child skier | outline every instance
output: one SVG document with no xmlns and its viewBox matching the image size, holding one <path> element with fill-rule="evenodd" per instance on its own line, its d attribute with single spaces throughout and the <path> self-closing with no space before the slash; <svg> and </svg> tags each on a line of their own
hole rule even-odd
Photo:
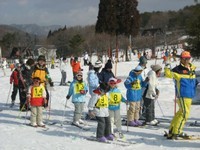
<svg viewBox="0 0 200 150">
<path fill-rule="evenodd" d="M 49 93 L 47 89 L 47 83 L 49 83 L 49 84 L 52 88 L 53 84 L 52 80 L 51 78 L 47 67 L 46 66 L 46 60 L 44 55 L 40 55 L 38 58 L 37 62 L 38 60 L 38 62 L 34 67 L 32 75 L 32 78 L 36 77 L 40 78 L 41 82 L 41 83 L 45 88 L 47 96 L 46 94 L 46 96 L 47 102 L 45 106 L 43 107 L 47 107 L 48 105 L 49 97 Z"/>
<path fill-rule="evenodd" d="M 108 92 L 109 102 L 109 114 L 111 121 L 111 132 L 114 136 L 114 124 L 116 125 L 117 129 L 117 130 L 119 133 L 119 137 L 122 138 L 124 137 L 122 133 L 121 124 L 120 106 L 121 101 L 124 102 L 126 102 L 126 100 L 122 95 L 121 91 L 117 88 L 116 84 L 120 83 L 121 81 L 120 79 L 112 78 L 110 78 L 108 83 L 110 87 L 110 91 Z"/>
<path fill-rule="evenodd" d="M 13 84 L 13 89 L 11 97 L 12 102 L 11 103 L 10 107 L 13 107 L 15 103 L 16 96 L 19 89 L 19 84 L 18 86 L 19 82 L 19 75 L 21 72 L 20 73 L 21 67 L 22 66 L 18 63 L 14 66 L 16 66 L 15 70 L 13 71 L 10 77 L 10 84 Z"/>
<path fill-rule="evenodd" d="M 148 76 L 149 80 L 148 84 L 143 96 L 144 104 L 144 111 L 145 123 L 150 125 L 154 125 L 158 124 L 158 122 L 155 118 L 155 110 L 154 112 L 155 107 L 154 104 L 156 99 L 158 98 L 159 94 L 159 90 L 157 89 L 158 83 L 158 79 L 156 79 L 160 76 L 162 68 L 160 65 L 153 65 L 151 66 L 152 70 L 148 72 Z"/>
<path fill-rule="evenodd" d="M 108 96 L 106 94 L 109 90 L 109 85 L 106 83 L 101 83 L 99 87 L 95 91 L 94 89 L 94 93 L 98 94 L 98 98 L 94 106 L 94 111 L 89 113 L 92 116 L 94 116 L 94 114 L 96 115 L 97 123 L 98 123 L 97 128 L 97 132 L 96 137 L 99 142 L 106 142 L 108 140 L 114 140 L 114 137 L 111 132 L 111 124 L 109 114 L 108 104 L 109 104 Z"/>
<path fill-rule="evenodd" d="M 140 126 L 143 124 L 138 120 L 139 118 L 140 105 L 142 98 L 142 87 L 145 87 L 146 85 L 146 79 L 144 82 L 141 74 L 143 70 L 143 69 L 139 64 L 136 68 L 129 73 L 129 76 L 124 83 L 125 87 L 127 88 L 127 92 L 126 97 L 127 95 L 127 100 L 129 103 L 129 109 L 127 113 L 127 124 L 131 126 Z"/>
<path fill-rule="evenodd" d="M 72 103 L 74 104 L 75 108 L 73 122 L 72 124 L 77 125 L 84 124 L 84 122 L 85 121 L 81 120 L 81 116 L 84 108 L 85 100 L 85 96 L 88 91 L 88 88 L 86 84 L 83 80 L 83 76 L 82 72 L 79 71 L 76 75 L 76 77 L 72 83 L 71 82 L 70 87 L 68 93 L 66 97 L 68 100 L 72 95 Z"/>
<path fill-rule="evenodd" d="M 88 119 L 96 119 L 94 118 L 90 118 L 89 113 L 89 112 L 94 110 L 93 109 L 94 104 L 92 103 L 95 103 L 97 99 L 97 94 L 96 94 L 92 91 L 95 90 L 99 85 L 99 83 L 98 72 L 102 65 L 100 64 L 95 63 L 94 67 L 90 62 L 89 66 L 88 79 L 87 77 L 88 81 L 89 89 L 89 93 L 91 97 L 88 103 L 88 113 L 86 117 Z"/>
<path fill-rule="evenodd" d="M 27 101 L 30 103 L 31 107 L 31 126 L 35 127 L 39 126 L 40 127 L 45 127 L 45 124 L 43 122 L 42 115 L 43 105 L 47 102 L 46 97 L 46 92 L 44 86 L 39 83 L 41 82 L 40 78 L 36 77 L 34 77 L 33 79 L 33 83 L 32 87 L 31 85 L 27 94 Z"/>
</svg>

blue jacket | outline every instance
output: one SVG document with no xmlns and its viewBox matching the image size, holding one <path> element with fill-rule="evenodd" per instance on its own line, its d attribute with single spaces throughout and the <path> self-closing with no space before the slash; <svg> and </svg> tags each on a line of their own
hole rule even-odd
<svg viewBox="0 0 200 150">
<path fill-rule="evenodd" d="M 88 88 L 85 82 L 81 82 L 81 83 L 76 80 L 74 80 L 70 85 L 70 87 L 68 92 L 68 96 L 69 96 L 71 97 L 72 95 L 72 103 L 82 102 L 85 102 L 85 96 L 88 90 Z M 83 90 L 85 91 L 85 94 L 81 94 L 80 91 Z"/>
<path fill-rule="evenodd" d="M 109 71 L 104 68 L 103 68 L 101 72 L 99 73 L 98 78 L 99 76 L 99 81 L 102 82 L 107 83 L 111 77 L 115 77 L 112 71 Z"/>
<path fill-rule="evenodd" d="M 99 83 L 99 80 L 97 75 L 94 70 L 90 70 L 88 73 L 88 77 L 89 91 L 90 95 L 94 94 L 93 91 L 94 90 L 98 87 Z"/>
<path fill-rule="evenodd" d="M 115 88 L 111 88 L 109 92 L 108 91 L 109 103 L 109 110 L 115 110 L 113 111 L 120 109 L 120 105 L 121 101 L 124 102 L 126 102 L 126 100 L 123 96 L 120 90 L 116 87 Z"/>
<path fill-rule="evenodd" d="M 143 81 L 143 79 L 141 75 L 142 74 L 136 75 L 134 71 L 132 70 L 129 74 L 129 76 L 124 83 L 125 86 L 127 90 L 126 96 L 128 101 L 131 102 L 136 102 L 141 100 L 142 98 L 142 87 L 146 87 L 147 83 Z M 134 81 L 134 85 L 133 83 Z"/>
</svg>

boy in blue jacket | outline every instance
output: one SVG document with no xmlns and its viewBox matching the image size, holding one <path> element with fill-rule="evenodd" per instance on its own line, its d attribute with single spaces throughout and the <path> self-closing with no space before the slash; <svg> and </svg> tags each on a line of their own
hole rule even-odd
<svg viewBox="0 0 200 150">
<path fill-rule="evenodd" d="M 109 104 L 109 114 L 111 122 L 111 132 L 114 136 L 114 124 L 116 125 L 118 133 L 119 133 L 119 137 L 122 138 L 124 137 L 122 133 L 121 124 L 120 106 L 121 101 L 124 102 L 126 102 L 126 100 L 123 96 L 121 92 L 117 87 L 117 84 L 121 82 L 121 80 L 120 79 L 112 78 L 114 77 L 110 78 L 108 83 L 110 87 L 110 91 L 108 92 Z"/>
<path fill-rule="evenodd" d="M 69 87 L 68 95 L 66 97 L 68 100 L 72 95 L 72 103 L 74 104 L 75 108 L 73 122 L 73 124 L 79 125 L 80 124 L 84 124 L 83 120 L 81 120 L 81 116 L 84 108 L 85 100 L 85 96 L 88 90 L 88 88 L 86 84 L 83 80 L 83 76 L 82 72 L 78 72 L 76 75 L 76 77 L 74 81 L 70 84 L 70 89 Z"/>
<path fill-rule="evenodd" d="M 133 126 L 140 126 L 143 124 L 138 120 L 139 118 L 140 105 L 142 98 L 142 87 L 145 87 L 146 85 L 146 81 L 143 81 L 141 74 L 143 70 L 143 69 L 139 64 L 136 68 L 129 73 L 129 76 L 124 83 L 125 86 L 127 90 L 126 97 L 127 95 L 127 100 L 129 103 L 129 108 L 127 112 L 128 125 Z"/>
</svg>

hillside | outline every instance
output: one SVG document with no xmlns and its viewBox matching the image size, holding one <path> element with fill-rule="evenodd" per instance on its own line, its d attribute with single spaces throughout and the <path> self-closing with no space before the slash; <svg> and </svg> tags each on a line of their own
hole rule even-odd
<svg viewBox="0 0 200 150">
<path fill-rule="evenodd" d="M 51 30 L 58 30 L 56 29 L 60 28 L 62 27 L 59 25 L 41 26 L 40 26 L 36 24 L 17 24 L 19 25 L 15 24 L 12 24 L 10 25 L 16 28 L 24 31 L 30 34 L 40 36 L 44 36 L 46 37 L 50 29 Z"/>
<path fill-rule="evenodd" d="M 0 25 L 0 38 L 1 40 L 3 36 L 7 33 L 14 33 L 25 34 L 25 32 L 21 30 L 11 26 L 7 25 Z"/>
</svg>

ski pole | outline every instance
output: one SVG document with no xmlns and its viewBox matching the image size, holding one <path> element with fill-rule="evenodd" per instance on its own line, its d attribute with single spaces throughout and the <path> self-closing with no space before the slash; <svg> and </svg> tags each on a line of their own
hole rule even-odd
<svg viewBox="0 0 200 150">
<path fill-rule="evenodd" d="M 129 119 L 128 114 L 128 102 L 126 105 L 127 118 L 127 132 L 129 132 L 129 126 L 128 128 L 129 121 L 128 117 Z"/>
<path fill-rule="evenodd" d="M 164 117 L 165 117 L 164 113 L 158 101 L 159 100 L 156 100 L 159 107 L 163 116 Z"/>
<path fill-rule="evenodd" d="M 67 98 L 64 106 L 64 108 L 62 117 L 62 121 L 60 122 L 61 124 L 62 127 L 63 125 L 65 115 L 65 111 L 67 106 Z"/>
<path fill-rule="evenodd" d="M 11 91 L 12 85 L 11 83 L 10 86 L 7 98 L 6 105 L 7 107 L 9 99 Z"/>
</svg>

